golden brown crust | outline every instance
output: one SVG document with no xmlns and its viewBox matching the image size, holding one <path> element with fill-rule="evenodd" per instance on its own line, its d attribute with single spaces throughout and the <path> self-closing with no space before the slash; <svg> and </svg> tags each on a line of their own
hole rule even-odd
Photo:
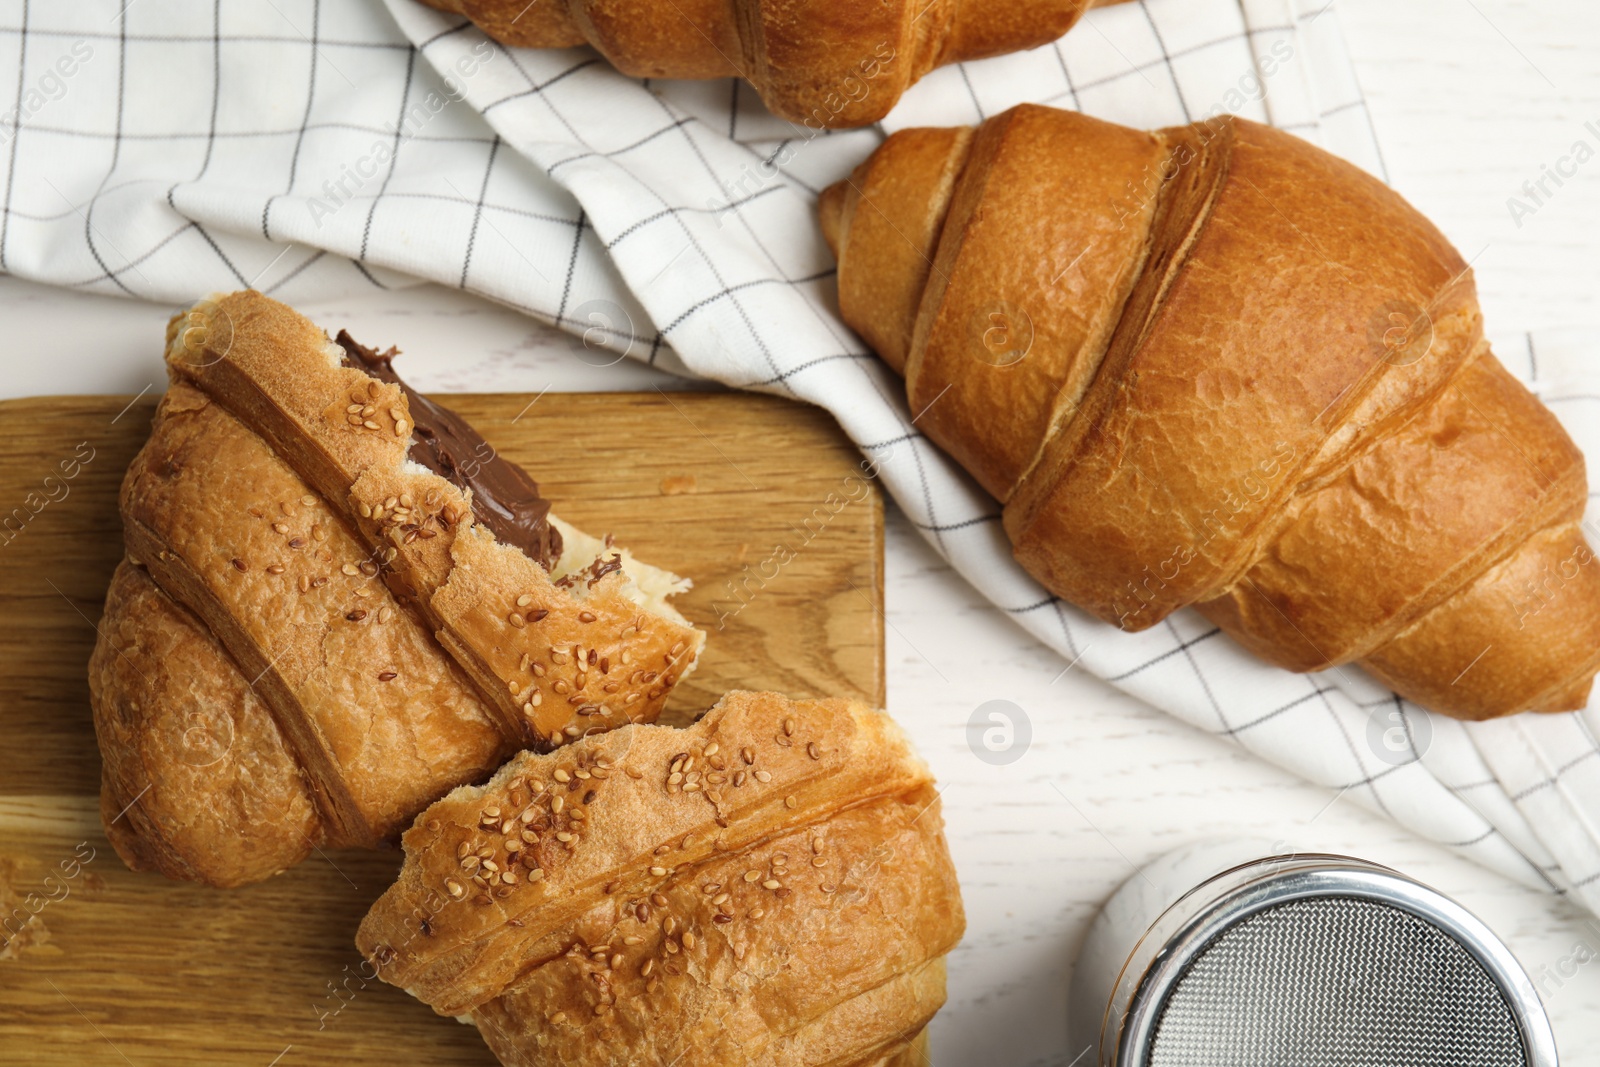
<svg viewBox="0 0 1600 1067">
<path fill-rule="evenodd" d="M 229 888 L 259 880 L 301 861 L 324 837 L 316 808 L 270 712 L 204 625 L 160 591 L 143 569 L 124 559 L 113 576 L 88 676 L 103 767 L 102 816 L 112 844 L 130 867 Z"/>
<path fill-rule="evenodd" d="M 130 866 L 229 887 L 270 876 L 319 843 L 371 846 L 396 833 L 422 807 L 456 785 L 481 779 L 517 747 L 551 746 L 631 720 L 653 720 L 674 683 L 692 669 L 704 638 L 660 600 L 680 580 L 622 557 L 622 573 L 589 562 L 600 543 L 568 527 L 572 543 L 596 545 L 558 566 L 576 572 L 559 578 L 477 526 L 467 494 L 406 459 L 412 425 L 404 392 L 342 365 L 342 351 L 293 310 L 252 292 L 201 302 L 172 320 L 168 332 L 169 388 L 148 441 L 125 477 L 120 503 L 129 553 L 143 565 L 113 587 L 91 673 L 93 703 L 107 768 L 101 803 L 108 833 Z M 251 746 L 214 774 L 194 775 L 169 734 L 185 718 L 222 728 Z M 139 792 L 168 777 L 167 788 Z"/>
<path fill-rule="evenodd" d="M 937 66 L 1032 48 L 1061 37 L 1096 0 L 954 0 L 679 0 L 666 4 L 636 0 L 559 0 L 530 5 L 520 0 L 424 0 L 432 6 L 465 15 L 496 40 L 518 47 L 564 47 L 589 42 L 623 73 L 634 77 L 703 79 L 737 75 L 749 81 L 775 115 L 812 126 L 843 127 L 865 125 L 882 118 L 910 85 Z"/>
<path fill-rule="evenodd" d="M 168 367 L 176 379 L 191 382 L 261 434 L 296 473 L 326 499 L 346 505 L 348 517 L 386 569 L 391 586 L 424 617 L 474 677 L 521 743 L 547 748 L 557 735 L 567 740 L 599 725 L 655 720 L 675 683 L 692 667 L 704 638 L 695 628 L 636 609 L 623 591 L 627 578 L 616 572 L 592 587 L 552 588 L 541 567 L 512 548 L 497 545 L 476 525 L 467 496 L 451 482 L 406 460 L 413 423 L 404 391 L 339 363 L 342 351 L 303 316 L 257 292 L 245 291 L 202 302 L 169 328 Z M 680 647 L 673 668 L 652 679 L 601 679 L 569 656 L 575 642 L 593 649 L 597 632 L 617 634 L 641 612 L 651 620 L 640 656 L 656 663 L 661 649 Z M 452 575 L 461 558 L 473 565 L 451 593 Z M 477 603 L 464 604 L 459 587 L 468 585 Z M 593 676 L 586 700 L 570 701 Z M 516 604 L 524 596 L 538 598 L 538 606 Z M 545 699 L 533 705 L 532 692 L 541 691 Z"/>
<path fill-rule="evenodd" d="M 605 1062 L 654 1063 L 756 1063 L 781 1067 L 868 1062 L 904 1045 L 925 1026 L 944 1001 L 943 957 L 960 931 L 948 907 L 958 895 L 940 833 L 932 788 L 847 810 L 821 823 L 694 866 L 659 886 L 647 901 L 648 913 L 607 898 L 565 929 L 567 947 L 558 957 L 533 967 L 498 997 L 472 1010 L 474 1020 L 502 1062 L 572 1066 Z M 788 890 L 782 897 L 767 882 Z"/>
<path fill-rule="evenodd" d="M 1397 690 L 1436 710 L 1468 718 L 1572 706 L 1600 664 L 1600 581 L 1575 522 L 1586 496 L 1583 459 L 1554 419 L 1487 352 L 1468 266 L 1433 227 L 1377 180 L 1289 135 L 1232 117 L 1146 135 L 1069 113 L 1023 105 L 980 126 L 953 181 L 916 149 L 932 136 L 956 145 L 947 130 L 896 133 L 846 184 L 823 196 L 824 227 L 840 258 L 841 310 L 905 375 L 920 425 L 1000 499 L 1018 560 L 1053 592 L 1129 630 L 1144 629 L 1191 603 L 1265 659 L 1301 671 L 1361 661 Z M 914 245 L 938 235 L 931 267 L 911 265 L 874 219 L 899 212 Z M 999 322 L 1016 359 L 996 363 L 981 326 Z M 893 297 L 876 309 L 864 307 L 865 286 Z M 864 283 L 862 270 L 898 273 Z M 1031 349 L 1009 336 L 1025 325 Z"/>
<path fill-rule="evenodd" d="M 911 1045 L 943 999 L 942 958 L 959 939 L 964 921 L 929 773 L 887 715 L 845 701 L 791 701 L 773 694 L 731 693 L 690 729 L 632 725 L 544 755 L 522 753 L 483 787 L 459 789 L 427 810 L 404 836 L 407 864 L 361 925 L 357 944 L 385 977 L 446 1014 L 470 1013 L 506 1063 L 668 1062 L 690 1048 L 695 1062 L 869 1064 Z"/>
<path fill-rule="evenodd" d="M 260 438 L 194 388 L 177 382 L 162 401 L 149 441 L 131 464 L 122 489 L 123 528 L 130 550 L 171 594 L 199 616 L 229 651 L 271 710 L 307 773 L 334 843 L 372 846 L 453 785 L 485 776 L 508 750 L 492 710 L 419 622 L 389 593 L 365 545 L 350 534 L 341 516 L 308 489 Z"/>
</svg>

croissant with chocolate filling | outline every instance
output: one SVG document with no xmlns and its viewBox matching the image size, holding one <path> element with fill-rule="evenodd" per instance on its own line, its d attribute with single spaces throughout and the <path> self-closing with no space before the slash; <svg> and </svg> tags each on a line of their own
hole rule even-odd
<svg viewBox="0 0 1600 1067">
<path fill-rule="evenodd" d="M 909 87 L 935 67 L 1038 47 L 1061 37 L 1088 8 L 1122 0 L 816 0 L 776 3 L 766 0 L 542 0 L 424 0 L 431 6 L 467 16 L 492 38 L 516 47 L 556 48 L 591 44 L 622 73 L 641 78 L 706 79 L 738 76 L 751 83 L 773 114 L 810 127 L 860 127 L 882 119 Z"/>
<path fill-rule="evenodd" d="M 407 858 L 398 881 L 378 900 L 360 927 L 357 944 L 381 976 L 444 1014 L 469 1018 L 504 1064 L 549 1067 L 748 1065 L 771 1067 L 925 1064 L 923 1029 L 944 1001 L 944 958 L 963 933 L 964 917 L 931 775 L 889 716 L 846 701 L 792 701 L 770 693 L 734 692 L 688 729 L 632 725 L 544 755 L 520 754 L 483 787 L 461 787 L 425 811 L 403 838 Z"/>
<path fill-rule="evenodd" d="M 1587 497 L 1584 459 L 1553 416 L 1495 360 L 1484 339 L 1470 268 L 1440 233 L 1391 190 L 1365 173 L 1285 133 L 1230 117 L 1150 134 L 1038 106 L 1019 106 L 975 128 L 900 131 L 822 201 L 823 228 L 839 259 L 839 302 L 844 317 L 903 378 L 920 426 L 999 500 L 1017 559 L 1052 592 L 1128 630 L 1143 630 L 1189 604 L 1266 661 L 1303 672 L 1357 662 L 1404 696 L 1434 710 L 1466 719 L 1584 707 L 1600 658 L 1600 573 L 1580 526 Z"/>
<path fill-rule="evenodd" d="M 120 494 L 127 553 L 114 578 L 89 673 L 95 723 L 103 758 L 102 810 L 111 842 L 131 867 L 231 887 L 270 876 L 322 844 L 369 847 L 397 833 L 421 808 L 462 782 L 481 780 L 513 750 L 554 747 L 625 723 L 654 721 L 672 688 L 693 666 L 704 639 L 666 602 L 685 582 L 554 519 L 532 480 L 456 416 L 407 389 L 382 356 L 341 335 L 337 344 L 293 310 L 251 291 L 200 303 L 169 326 L 167 359 L 171 380 L 148 441 L 129 468 Z"/>
</svg>

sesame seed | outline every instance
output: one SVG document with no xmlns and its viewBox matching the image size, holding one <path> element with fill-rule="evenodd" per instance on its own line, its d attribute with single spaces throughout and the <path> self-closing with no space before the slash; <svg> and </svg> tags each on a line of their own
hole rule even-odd
<svg viewBox="0 0 1600 1067">
<path fill-rule="evenodd" d="M 795 729 L 795 720 L 791 717 L 787 717 L 783 723 L 783 729 L 785 736 L 792 736 Z"/>
<path fill-rule="evenodd" d="M 514 627 L 519 628 L 524 628 L 526 624 L 526 619 L 519 613 L 514 611 L 507 615 L 507 621 Z"/>
<path fill-rule="evenodd" d="M 792 795 L 785 797 L 784 803 L 787 808 L 792 809 L 797 808 L 797 798 Z"/>
<path fill-rule="evenodd" d="M 531 883 L 540 880 L 545 876 L 545 871 L 541 868 L 536 867 L 528 871 L 526 875 L 527 881 Z"/>
<path fill-rule="evenodd" d="M 747 766 L 754 763 L 755 756 L 753 750 L 749 747 L 745 747 L 741 749 L 741 757 Z"/>
<path fill-rule="evenodd" d="M 659 866 L 653 866 L 649 868 L 649 872 L 652 876 L 661 877 L 666 874 L 666 869 Z"/>
<path fill-rule="evenodd" d="M 761 875 L 759 870 L 751 870 L 746 872 L 742 879 L 747 882 L 753 882 L 759 879 Z"/>
<path fill-rule="evenodd" d="M 533 601 L 533 597 L 526 593 L 519 596 L 516 600 L 516 606 L 520 608 L 524 608 L 530 605 Z"/>
<path fill-rule="evenodd" d="M 768 879 L 762 882 L 762 887 L 768 890 L 774 890 L 782 887 L 782 883 L 776 879 Z"/>
<path fill-rule="evenodd" d="M 370 419 L 366 419 L 360 424 L 366 429 L 375 431 L 380 429 L 378 424 Z"/>
<path fill-rule="evenodd" d="M 237 571 L 244 572 L 248 570 L 248 566 L 243 559 L 237 558 L 230 559 L 231 564 Z"/>
<path fill-rule="evenodd" d="M 557 782 L 566 783 L 571 780 L 571 775 L 564 769 L 559 768 L 551 775 Z"/>
<path fill-rule="evenodd" d="M 624 767 L 624 771 L 630 778 L 637 779 L 641 779 L 643 776 L 642 772 L 631 766 Z"/>
<path fill-rule="evenodd" d="M 538 609 L 528 614 L 529 621 L 534 622 L 539 622 L 546 618 L 549 614 L 548 609 Z"/>
<path fill-rule="evenodd" d="M 764 908 L 755 908 L 749 914 L 749 918 L 759 920 L 766 914 Z"/>
<path fill-rule="evenodd" d="M 667 907 L 668 901 L 664 894 L 657 892 L 651 894 L 649 898 L 651 903 L 658 907 Z"/>
<path fill-rule="evenodd" d="M 397 677 L 397 672 L 392 670 L 386 670 L 381 672 L 377 675 L 377 679 L 382 682 L 390 681 Z"/>
<path fill-rule="evenodd" d="M 677 922 L 676 917 L 668 916 L 662 925 L 665 933 L 670 936 L 676 933 L 677 929 Z"/>
<path fill-rule="evenodd" d="M 567 1014 L 563 1011 L 558 1011 L 548 1019 L 553 1024 L 558 1025 L 565 1022 L 567 1019 Z"/>
<path fill-rule="evenodd" d="M 683 935 L 682 939 L 683 947 L 690 950 L 694 949 L 696 942 L 694 932 L 686 930 Z"/>
<path fill-rule="evenodd" d="M 758 770 L 753 773 L 758 782 L 767 783 L 772 780 L 772 775 L 768 772 L 764 770 Z"/>
<path fill-rule="evenodd" d="M 448 879 L 445 884 L 448 892 L 453 898 L 460 899 L 465 895 L 465 889 L 461 884 L 453 879 Z"/>
<path fill-rule="evenodd" d="M 284 573 L 286 569 L 282 564 L 273 564 L 266 568 L 267 573 L 274 575 L 280 575 Z"/>
<path fill-rule="evenodd" d="M 287 533 L 289 528 L 287 524 L 282 522 L 277 522 L 272 525 L 272 529 L 279 534 L 283 534 Z"/>
<path fill-rule="evenodd" d="M 820 750 L 816 742 L 811 742 L 807 744 L 807 752 L 811 759 L 816 760 L 820 760 L 821 756 Z"/>
<path fill-rule="evenodd" d="M 664 942 L 663 946 L 669 954 L 677 954 L 680 950 L 679 944 L 669 939 Z"/>
<path fill-rule="evenodd" d="M 287 543 L 288 547 L 292 549 L 297 549 L 302 548 L 305 544 L 305 539 L 297 536 L 290 539 Z"/>
<path fill-rule="evenodd" d="M 659 986 L 659 978 L 650 978 L 646 985 L 646 994 L 654 994 Z"/>
<path fill-rule="evenodd" d="M 551 802 L 551 809 L 553 813 L 558 814 L 562 811 L 565 804 L 564 798 L 560 796 L 555 796 Z"/>
<path fill-rule="evenodd" d="M 345 616 L 347 620 L 354 622 L 358 622 L 362 620 L 367 616 L 367 611 L 360 609 L 349 611 Z"/>
<path fill-rule="evenodd" d="M 716 755 L 719 750 L 719 745 L 716 743 L 712 743 L 705 748 L 703 755 L 709 757 Z"/>
<path fill-rule="evenodd" d="M 732 916 L 724 913 L 718 913 L 712 916 L 712 921 L 718 925 L 726 924 L 732 921 Z"/>
<path fill-rule="evenodd" d="M 578 619 L 581 623 L 591 623 L 596 621 L 597 617 L 594 613 L 587 611 L 583 611 L 579 613 Z"/>
</svg>

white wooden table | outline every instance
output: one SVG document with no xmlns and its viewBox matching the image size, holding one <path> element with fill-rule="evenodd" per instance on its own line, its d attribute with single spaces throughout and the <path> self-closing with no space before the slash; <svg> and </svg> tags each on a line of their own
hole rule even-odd
<svg viewBox="0 0 1600 1067">
<path fill-rule="evenodd" d="M 1373 814 L 1195 731 L 1075 670 L 1053 683 L 1064 663 L 1021 632 L 951 572 L 891 508 L 887 555 L 889 701 L 945 783 L 945 813 L 970 916 L 968 936 L 951 960 L 951 999 L 936 1024 L 936 1060 L 943 1065 L 1068 1064 L 1063 1008 L 1074 954 L 1099 903 L 1140 864 L 1181 843 L 1208 836 L 1246 834 L 1304 849 L 1352 853 L 1397 867 L 1457 897 L 1503 936 L 1543 990 L 1566 1064 L 1600 1064 L 1600 963 L 1562 977 L 1562 962 L 1600 956 L 1600 923 L 1557 899 L 1527 890 L 1419 839 Z M 1589 161 L 1518 222 L 1508 206 L 1581 140 L 1600 150 L 1600 11 L 1588 0 L 1338 0 L 1393 182 L 1474 260 L 1491 335 L 1600 321 L 1600 157 Z M 407 371 L 427 391 L 632 389 L 684 384 L 630 363 L 598 370 L 573 356 L 574 342 L 520 316 L 454 292 L 427 287 L 304 309 L 375 343 L 401 342 L 410 354 Z M 0 310 L 9 348 L 0 377 L 0 396 L 160 389 L 159 339 L 169 309 L 53 290 L 0 277 Z M 964 725 L 975 707 L 990 699 L 1009 699 L 1024 708 L 1033 723 L 1032 748 L 1010 766 L 989 766 L 967 750 Z"/>
</svg>

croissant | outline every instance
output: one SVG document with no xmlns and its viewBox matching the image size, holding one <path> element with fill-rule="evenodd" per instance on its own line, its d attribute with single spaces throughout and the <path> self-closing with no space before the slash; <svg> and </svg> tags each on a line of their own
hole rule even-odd
<svg viewBox="0 0 1600 1067">
<path fill-rule="evenodd" d="M 1466 719 L 1584 707 L 1600 657 L 1600 574 L 1580 526 L 1587 495 L 1583 457 L 1549 411 L 1507 373 L 1485 344 L 1470 267 L 1433 226 L 1378 180 L 1290 135 L 1231 116 L 1148 134 L 1050 108 L 1022 105 L 974 128 L 900 131 L 820 202 L 823 228 L 838 257 L 841 314 L 904 380 L 919 426 L 999 501 L 1017 560 L 1051 592 L 1129 631 L 1144 630 L 1188 604 L 1266 661 L 1301 672 L 1357 662 L 1397 692 L 1433 710 Z"/>
<path fill-rule="evenodd" d="M 673 686 L 692 668 L 704 640 L 666 601 L 686 583 L 555 519 L 526 472 L 496 455 L 470 425 L 403 386 L 389 360 L 341 334 L 335 343 L 292 310 L 251 291 L 197 304 L 168 327 L 169 385 L 148 441 L 130 466 L 120 493 L 127 557 L 115 573 L 88 676 L 103 759 L 102 812 L 110 840 L 131 867 L 226 887 L 259 880 L 297 862 L 321 844 L 369 847 L 393 835 L 426 805 L 462 782 L 481 780 L 517 749 L 553 747 L 631 721 L 654 721 Z"/>
<path fill-rule="evenodd" d="M 945 956 L 961 937 L 965 921 L 930 772 L 889 716 L 846 701 L 793 701 L 771 693 L 734 692 L 687 729 L 637 724 L 588 738 L 549 754 L 521 753 L 482 787 L 462 786 L 426 810 L 404 836 L 405 866 L 361 924 L 356 944 L 378 975 L 446 1014 L 473 1022 L 503 1064 L 547 1067 L 742 1064 L 776 1067 L 925 1064 L 923 1029 L 945 999 Z"/>
<path fill-rule="evenodd" d="M 816 128 L 857 127 L 881 120 L 909 87 L 935 67 L 1038 47 L 1062 36 L 1088 8 L 1122 0 L 801 0 L 789 3 L 756 0 L 548 0 L 530 5 L 523 0 L 425 0 L 431 6 L 468 17 L 490 36 L 510 46 L 555 49 L 590 44 L 622 73 L 639 78 L 704 79 L 738 76 L 751 84 L 774 115 Z"/>
</svg>

